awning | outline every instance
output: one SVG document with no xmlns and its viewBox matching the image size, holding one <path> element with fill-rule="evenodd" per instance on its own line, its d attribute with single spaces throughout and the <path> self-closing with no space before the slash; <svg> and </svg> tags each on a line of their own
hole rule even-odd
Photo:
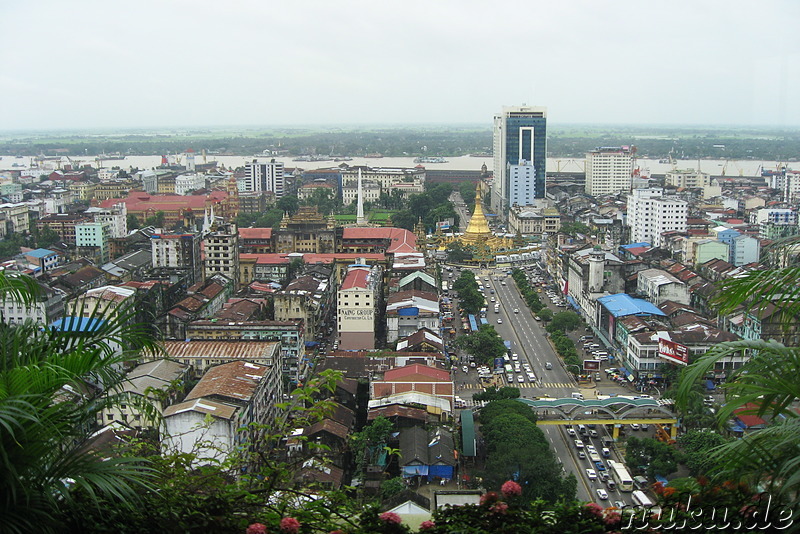
<svg viewBox="0 0 800 534">
<path fill-rule="evenodd" d="M 305 347 L 310 348 L 319 345 L 319 343 L 314 341 L 306 341 L 305 343 Z"/>
<path fill-rule="evenodd" d="M 402 474 L 403 478 L 409 478 L 415 476 L 427 476 L 430 468 L 426 465 L 416 465 L 414 466 L 403 466 L 402 470 Z"/>
<path fill-rule="evenodd" d="M 619 368 L 623 375 L 627 377 L 630 373 L 625 367 L 621 366 Z"/>
</svg>

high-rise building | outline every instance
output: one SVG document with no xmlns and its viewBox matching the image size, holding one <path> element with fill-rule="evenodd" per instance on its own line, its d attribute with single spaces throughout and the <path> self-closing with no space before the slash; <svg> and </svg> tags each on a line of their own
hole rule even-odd
<svg viewBox="0 0 800 534">
<path fill-rule="evenodd" d="M 276 198 L 281 198 L 284 194 L 285 190 L 284 169 L 284 164 L 273 159 L 269 162 L 261 162 L 254 160 L 245 164 L 245 176 L 241 177 L 237 177 L 237 185 L 239 193 L 260 192 L 272 192 Z"/>
<path fill-rule="evenodd" d="M 509 206 L 525 206 L 532 205 L 536 196 L 536 172 L 532 162 L 521 160 L 518 165 L 513 165 L 509 164 L 507 169 L 509 180 Z"/>
<path fill-rule="evenodd" d="M 203 237 L 204 251 L 204 272 L 206 280 L 216 274 L 220 274 L 232 281 L 234 285 L 234 291 L 238 291 L 239 273 L 239 248 L 238 231 L 234 222 L 218 226 L 215 231 Z"/>
<path fill-rule="evenodd" d="M 501 112 L 494 117 L 494 176 L 491 199 L 491 209 L 504 219 L 511 204 L 512 185 L 510 171 L 510 166 L 522 165 L 523 161 L 530 162 L 534 170 L 534 198 L 545 198 L 546 158 L 546 120 L 547 112 L 545 107 L 519 106 L 504 107 Z"/>
<path fill-rule="evenodd" d="M 629 192 L 631 188 L 633 169 L 633 154 L 629 146 L 621 147 L 600 147 L 586 154 L 586 163 L 585 172 L 586 176 L 585 189 L 586 193 L 593 196 L 599 196 L 624 192 Z"/>
<path fill-rule="evenodd" d="M 635 189 L 627 198 L 628 213 L 627 223 L 630 228 L 630 243 L 647 242 L 656 247 L 660 247 L 662 243 L 662 233 L 670 231 L 685 232 L 687 227 L 687 217 L 688 203 L 684 200 L 663 196 L 663 189 L 658 188 L 650 189 Z"/>
</svg>

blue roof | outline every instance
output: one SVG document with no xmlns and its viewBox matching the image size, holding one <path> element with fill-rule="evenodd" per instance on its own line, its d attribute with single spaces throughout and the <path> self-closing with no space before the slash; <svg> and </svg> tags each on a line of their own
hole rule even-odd
<svg viewBox="0 0 800 534">
<path fill-rule="evenodd" d="M 43 258 L 57 253 L 54 251 L 42 248 L 40 248 L 27 253 L 26 255 L 38 258 Z"/>
<path fill-rule="evenodd" d="M 637 242 L 639 243 L 635 243 L 624 245 L 623 244 L 620 248 L 624 249 L 628 249 L 644 247 L 651 247 L 651 244 L 646 242 Z"/>
<path fill-rule="evenodd" d="M 634 298 L 624 293 L 622 294 L 610 295 L 598 298 L 598 300 L 602 305 L 608 309 L 612 316 L 617 317 L 623 317 L 633 315 L 650 315 L 665 316 L 667 315 L 654 305 L 646 300 Z"/>
<path fill-rule="evenodd" d="M 105 322 L 104 320 L 96 318 L 91 319 L 82 317 L 67 317 L 57 320 L 51 325 L 53 329 L 62 331 L 75 332 L 89 332 L 98 330 Z"/>
</svg>

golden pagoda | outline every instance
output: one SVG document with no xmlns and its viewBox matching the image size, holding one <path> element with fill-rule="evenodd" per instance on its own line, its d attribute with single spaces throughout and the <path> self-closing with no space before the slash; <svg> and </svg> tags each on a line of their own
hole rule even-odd
<svg viewBox="0 0 800 534">
<path fill-rule="evenodd" d="M 494 235 L 490 229 L 483 210 L 483 182 L 479 182 L 477 189 L 476 187 L 475 207 L 464 234 L 457 237 L 448 239 L 441 236 L 435 240 L 439 246 L 439 250 L 445 250 L 448 244 L 454 241 L 458 241 L 465 247 L 473 249 L 473 261 L 485 262 L 492 261 L 497 252 L 508 249 L 512 246 L 512 240 Z"/>
</svg>

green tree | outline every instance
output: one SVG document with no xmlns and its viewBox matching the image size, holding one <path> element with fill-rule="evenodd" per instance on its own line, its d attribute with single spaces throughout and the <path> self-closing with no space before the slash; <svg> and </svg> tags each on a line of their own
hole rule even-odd
<svg viewBox="0 0 800 534">
<path fill-rule="evenodd" d="M 140 226 L 139 221 L 137 216 L 133 214 L 128 214 L 126 218 L 127 222 L 127 227 L 129 231 L 131 230 L 138 229 Z"/>
<path fill-rule="evenodd" d="M 513 387 L 504 387 L 498 388 L 495 386 L 491 386 L 481 392 L 473 395 L 473 400 L 478 401 L 492 401 L 506 399 L 520 398 L 520 389 Z"/>
<path fill-rule="evenodd" d="M 574 330 L 581 326 L 582 322 L 581 318 L 577 313 L 569 311 L 563 311 L 555 314 L 551 322 L 547 327 L 547 331 L 551 333 L 558 331 L 566 332 Z"/>
<path fill-rule="evenodd" d="M 295 214 L 299 207 L 299 201 L 297 197 L 293 195 L 286 195 L 277 200 L 276 204 L 276 208 L 281 210 L 281 211 L 289 214 L 290 216 Z"/>
<path fill-rule="evenodd" d="M 165 213 L 159 210 L 155 214 L 151 216 L 146 218 L 145 221 L 144 226 L 152 226 L 156 228 L 164 228 L 165 222 Z"/>
<path fill-rule="evenodd" d="M 667 444 L 651 438 L 640 438 L 632 437 L 627 440 L 626 447 L 626 463 L 633 468 L 638 469 L 646 473 L 649 477 L 653 478 L 657 475 L 666 476 L 677 470 L 677 454 L 675 448 Z"/>
<path fill-rule="evenodd" d="M 479 360 L 484 363 L 491 363 L 496 358 L 501 357 L 505 354 L 506 349 L 502 339 L 492 325 L 481 325 L 477 331 L 467 335 L 458 337 L 455 342 L 456 346 L 460 348 L 469 354 L 473 355 Z"/>
<path fill-rule="evenodd" d="M 10 258 L 20 253 L 21 247 L 26 243 L 22 235 L 14 233 L 8 236 L 4 239 L 0 241 L 0 258 L 5 259 Z"/>
<path fill-rule="evenodd" d="M 541 308 L 538 313 L 538 315 L 541 319 L 542 321 L 547 322 L 552 321 L 554 315 L 550 309 L 548 308 Z"/>
<path fill-rule="evenodd" d="M 447 253 L 448 261 L 454 263 L 462 263 L 472 259 L 473 255 L 471 251 L 467 248 L 459 241 L 454 241 L 448 245 L 446 249 Z"/>
<path fill-rule="evenodd" d="M 713 453 L 721 446 L 730 441 L 718 433 L 714 432 L 709 429 L 703 429 L 701 430 L 691 430 L 678 436 L 677 442 L 683 452 L 681 460 L 689 469 L 692 475 L 697 475 L 711 472 L 716 470 Z"/>
<path fill-rule="evenodd" d="M 399 228 L 404 228 L 412 232 L 420 216 L 415 215 L 411 210 L 401 210 L 391 215 L 392 226 Z"/>
<path fill-rule="evenodd" d="M 395 429 L 393 423 L 383 416 L 378 416 L 367 426 L 359 432 L 355 432 L 349 436 L 350 440 L 350 447 L 355 456 L 356 471 L 361 472 L 371 463 L 375 462 L 380 454 L 383 448 L 388 442 L 390 436 Z"/>
<path fill-rule="evenodd" d="M 70 500 L 74 492 L 84 492 L 90 496 L 112 495 L 129 502 L 146 486 L 152 471 L 141 458 L 106 458 L 83 449 L 88 429 L 93 425 L 100 410 L 124 399 L 122 395 L 113 393 L 124 380 L 122 365 L 141 349 L 157 350 L 143 326 L 133 324 L 134 306 L 117 308 L 112 319 L 93 314 L 87 319 L 90 327 L 78 336 L 66 329 L 44 328 L 31 321 L 13 326 L 0 322 L 0 338 L 3 348 L 0 358 L 0 493 L 0 532 L 54 532 L 58 527 L 53 522 L 58 508 Z M 24 277 L 12 278 L 0 272 L 0 295 L 25 304 L 37 296 L 37 287 Z M 101 383 L 110 394 L 99 395 L 96 388 L 86 387 L 87 383 Z M 70 398 L 70 391 L 83 391 L 84 395 Z M 126 348 L 121 352 L 114 349 L 115 345 Z"/>
</svg>

